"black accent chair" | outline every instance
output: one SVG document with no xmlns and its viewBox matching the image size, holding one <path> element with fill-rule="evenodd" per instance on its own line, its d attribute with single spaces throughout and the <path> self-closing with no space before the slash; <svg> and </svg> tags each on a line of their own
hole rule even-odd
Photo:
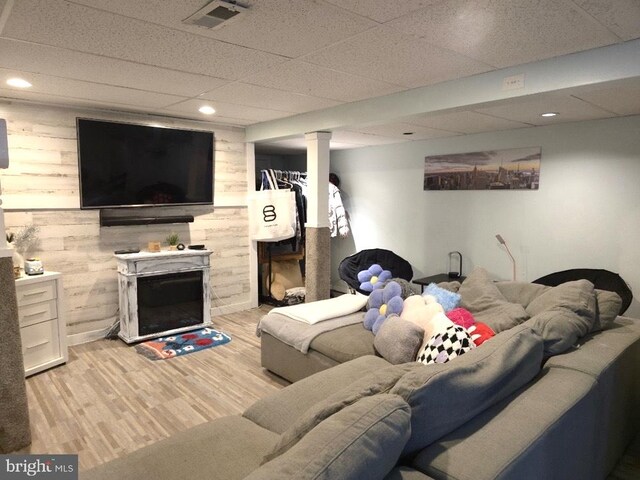
<svg viewBox="0 0 640 480">
<path fill-rule="evenodd" d="M 365 270 L 373 264 L 378 264 L 384 269 L 390 271 L 394 278 L 401 278 L 410 282 L 413 276 L 413 271 L 410 263 L 390 250 L 382 249 L 367 249 L 361 251 L 342 260 L 338 268 L 340 278 L 346 282 L 350 288 L 363 294 L 368 295 L 369 293 L 359 289 L 360 283 L 357 276 L 360 271 Z"/>
<path fill-rule="evenodd" d="M 549 286 L 556 286 L 566 282 L 582 279 L 589 280 L 597 289 L 611 291 L 616 293 L 622 298 L 622 306 L 620 312 L 620 316 L 627 310 L 630 305 L 634 295 L 628 285 L 622 277 L 616 273 L 602 269 L 570 269 L 549 274 L 531 282 Z"/>
</svg>

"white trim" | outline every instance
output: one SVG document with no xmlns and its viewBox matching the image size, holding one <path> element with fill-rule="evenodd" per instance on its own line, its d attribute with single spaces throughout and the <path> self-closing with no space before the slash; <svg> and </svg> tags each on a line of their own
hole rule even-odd
<svg viewBox="0 0 640 480">
<path fill-rule="evenodd" d="M 250 308 L 257 308 L 259 304 L 258 297 L 259 286 L 258 279 L 258 265 L 257 242 L 252 240 L 249 243 L 249 257 L 250 279 Z M 255 170 L 255 144 L 251 143 L 246 143 L 246 158 L 247 180 L 248 189 L 254 188 L 256 179 Z M 250 209 L 248 212 L 249 231 L 252 231 L 251 227 L 255 219 L 253 213 Z"/>
<path fill-rule="evenodd" d="M 73 346 L 91 342 L 94 341 L 104 339 L 111 327 L 103 329 L 69 335 L 67 337 L 67 346 Z"/>
<path fill-rule="evenodd" d="M 215 306 L 211 308 L 211 313 L 213 325 L 215 329 L 215 316 L 228 314 L 248 310 L 255 308 L 250 300 L 245 302 L 227 305 Z"/>
</svg>

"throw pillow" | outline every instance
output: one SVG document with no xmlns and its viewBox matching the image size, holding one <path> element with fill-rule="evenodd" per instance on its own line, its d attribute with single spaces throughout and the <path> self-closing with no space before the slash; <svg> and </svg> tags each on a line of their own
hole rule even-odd
<svg viewBox="0 0 640 480">
<path fill-rule="evenodd" d="M 372 332 L 376 335 L 383 323 L 390 314 L 401 314 L 403 307 L 403 299 L 401 295 L 402 289 L 398 283 L 390 281 L 382 290 L 376 289 L 370 295 L 367 304 L 367 311 L 363 319 L 364 327 Z"/>
<path fill-rule="evenodd" d="M 385 359 L 394 365 L 414 361 L 417 355 L 419 348 L 423 341 L 424 330 L 414 323 L 403 319 L 396 315 L 391 315 L 385 321 L 377 334 L 374 338 L 374 346 L 377 352 Z"/>
<path fill-rule="evenodd" d="M 358 480 L 362 479 L 383 480 L 397 462 L 410 434 L 410 423 L 411 413 L 407 404 L 397 395 L 382 394 L 363 399 L 328 418 L 308 433 L 289 451 L 263 465 L 246 477 L 246 480 L 308 480 Z"/>
<path fill-rule="evenodd" d="M 594 332 L 609 328 L 619 314 L 622 306 L 622 299 L 618 294 L 614 292 L 597 289 L 595 289 L 597 313 L 591 331 Z"/>
<path fill-rule="evenodd" d="M 465 308 L 472 313 L 477 322 L 486 323 L 494 332 L 498 333 L 511 328 L 527 320 L 530 316 L 520 304 L 508 302 L 490 278 L 487 271 L 477 266 L 463 282 L 458 293 L 461 295 L 461 307 Z"/>
<path fill-rule="evenodd" d="M 532 316 L 526 323 L 543 338 L 545 354 L 549 356 L 558 354 L 565 351 L 575 344 L 577 340 L 591 331 L 595 320 L 596 312 L 596 302 L 593 284 L 587 280 L 579 280 L 564 283 L 558 286 L 549 288 L 530 302 L 526 309 Z"/>
<path fill-rule="evenodd" d="M 346 407 L 355 403 L 360 399 L 388 392 L 405 373 L 416 364 L 412 363 L 387 367 L 370 374 L 366 375 L 337 392 L 329 396 L 324 400 L 315 404 L 296 420 L 281 436 L 271 453 L 265 456 L 263 464 L 283 454 L 291 448 L 314 428 L 323 421 Z"/>
<path fill-rule="evenodd" d="M 457 293 L 451 291 L 440 287 L 434 283 L 430 283 L 426 288 L 423 293 L 423 295 L 431 295 L 435 297 L 437 302 L 442 305 L 445 313 L 457 307 L 460 303 L 461 295 Z"/>
<path fill-rule="evenodd" d="M 430 338 L 418 356 L 417 361 L 426 365 L 434 363 L 445 363 L 467 352 L 475 347 L 475 345 L 465 328 L 458 325 L 452 325 L 443 332 L 440 332 Z"/>
<path fill-rule="evenodd" d="M 357 276 L 358 280 L 360 283 L 360 290 L 368 292 L 371 292 L 379 288 L 383 288 L 384 282 L 391 279 L 392 275 L 390 271 L 383 269 L 379 264 L 373 264 L 366 270 L 360 271 Z"/>
<path fill-rule="evenodd" d="M 408 455 L 426 447 L 443 436 L 451 432 L 483 411 L 506 397 L 530 381 L 540 371 L 543 355 L 542 339 L 525 325 L 520 325 L 495 336 L 483 344 L 482 348 L 474 349 L 454 361 L 426 366 L 416 363 L 417 368 L 406 373 L 389 392 L 403 397 L 411 407 L 411 436 L 402 455 Z"/>
</svg>

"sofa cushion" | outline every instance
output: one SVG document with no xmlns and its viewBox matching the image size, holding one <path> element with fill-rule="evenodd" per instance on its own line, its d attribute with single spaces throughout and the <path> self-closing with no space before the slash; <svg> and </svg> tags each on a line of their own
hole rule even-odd
<svg viewBox="0 0 640 480">
<path fill-rule="evenodd" d="M 605 290 L 595 289 L 597 313 L 591 330 L 593 332 L 601 331 L 610 327 L 619 314 L 622 307 L 622 298 L 617 293 Z"/>
<path fill-rule="evenodd" d="M 284 453 L 294 445 L 318 424 L 344 408 L 355 403 L 361 399 L 389 391 L 403 375 L 412 369 L 417 367 L 417 364 L 407 364 L 390 366 L 364 376 L 312 406 L 303 414 L 284 432 L 272 451 L 265 458 L 266 462 Z"/>
<path fill-rule="evenodd" d="M 460 306 L 470 311 L 478 322 L 485 323 L 496 333 L 509 329 L 527 320 L 529 316 L 521 304 L 508 302 L 484 269 L 476 267 L 463 282 L 458 292 L 461 296 L 461 302 Z"/>
<path fill-rule="evenodd" d="M 494 284 L 509 303 L 520 303 L 525 309 L 532 300 L 551 287 L 543 285 L 526 282 L 512 281 L 501 281 Z"/>
<path fill-rule="evenodd" d="M 602 479 L 607 476 L 594 473 L 595 458 L 598 454 L 596 447 L 600 442 L 595 426 L 599 413 L 598 396 L 594 390 L 595 380 L 576 371 L 545 369 L 534 380 L 503 400 L 421 451 L 411 462 L 411 466 L 435 478 L 487 480 L 502 479 Z"/>
<path fill-rule="evenodd" d="M 217 419 L 173 435 L 166 439 L 135 451 L 122 457 L 82 473 L 81 478 L 93 480 L 132 480 L 174 478 L 223 478 L 227 480 L 242 479 L 258 467 L 265 453 L 270 450 L 277 441 L 278 436 L 239 416 L 230 416 Z"/>
<path fill-rule="evenodd" d="M 380 357 L 372 356 L 365 356 L 314 374 L 291 385 L 256 402 L 243 413 L 244 417 L 273 432 L 280 434 L 289 428 L 305 411 L 335 392 L 339 391 L 371 372 L 390 366 L 389 362 Z"/>
<path fill-rule="evenodd" d="M 418 324 L 403 319 L 396 315 L 387 318 L 381 327 L 374 339 L 374 346 L 377 352 L 388 361 L 393 364 L 399 364 L 414 361 L 417 355 L 419 348 L 423 341 L 424 331 Z"/>
<path fill-rule="evenodd" d="M 374 336 L 372 332 L 364 328 L 362 323 L 342 327 L 319 335 L 310 343 L 310 348 L 329 357 L 341 363 L 366 355 L 375 355 L 375 350 L 373 344 L 374 340 Z"/>
<path fill-rule="evenodd" d="M 527 312 L 533 316 L 525 323 L 544 339 L 545 354 L 549 356 L 564 352 L 574 344 L 580 338 L 587 334 L 591 330 L 596 314 L 596 303 L 593 284 L 586 280 L 577 280 L 549 288 L 532 300 L 526 308 Z"/>
<path fill-rule="evenodd" d="M 408 406 L 399 396 L 383 394 L 365 398 L 333 415 L 318 425 L 287 452 L 263 465 L 248 476 L 246 480 L 256 480 L 291 479 L 302 480 L 339 479 L 343 480 L 382 479 L 395 465 L 410 434 L 410 411 Z"/>
<path fill-rule="evenodd" d="M 525 325 L 520 325 L 497 335 L 483 343 L 483 345 L 447 363 L 422 366 L 404 375 L 389 392 L 403 397 L 412 408 L 412 435 L 405 449 L 406 454 L 412 453 L 424 447 L 458 427 L 479 413 L 508 395 L 532 379 L 540 369 L 543 356 L 542 339 Z"/>
</svg>

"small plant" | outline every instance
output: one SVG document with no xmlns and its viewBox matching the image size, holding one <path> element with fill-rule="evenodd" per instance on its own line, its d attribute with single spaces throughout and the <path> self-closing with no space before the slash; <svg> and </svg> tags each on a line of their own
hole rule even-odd
<svg viewBox="0 0 640 480">
<path fill-rule="evenodd" d="M 166 239 L 167 243 L 171 246 L 174 246 L 178 244 L 179 240 L 179 235 L 175 232 L 171 232 Z"/>
</svg>

